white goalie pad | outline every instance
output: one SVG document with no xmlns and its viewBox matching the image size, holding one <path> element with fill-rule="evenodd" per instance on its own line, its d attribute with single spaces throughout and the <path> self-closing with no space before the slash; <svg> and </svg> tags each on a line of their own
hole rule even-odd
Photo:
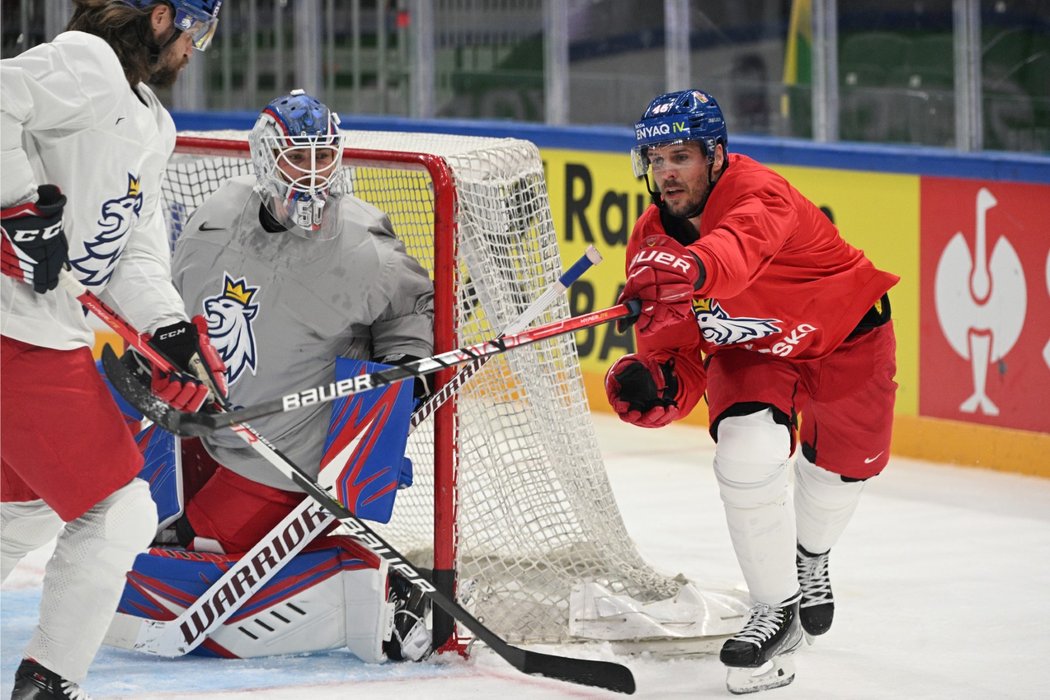
<svg viewBox="0 0 1050 700">
<path fill-rule="evenodd" d="M 378 663 L 387 659 L 381 645 L 391 636 L 393 606 L 386 601 L 387 568 L 384 563 L 380 570 L 368 569 L 343 572 L 305 590 L 245 617 L 237 616 L 209 636 L 209 641 L 236 657 L 245 658 L 289 654 L 300 654 L 345 648 L 366 663 Z"/>
<path fill-rule="evenodd" d="M 569 631 L 572 636 L 579 639 L 611 641 L 628 641 L 662 639 L 678 639 L 729 636 L 739 631 L 748 614 L 749 606 L 745 593 L 736 591 L 700 591 L 691 583 L 684 584 L 673 598 L 651 602 L 641 602 L 624 593 L 615 593 L 596 581 L 582 581 L 573 586 L 570 595 Z"/>
<path fill-rule="evenodd" d="M 165 656 L 176 656 L 186 653 L 225 658 L 250 658 L 275 655 L 300 654 L 345 648 L 364 662 L 375 663 L 387 659 L 382 645 L 392 637 L 394 604 L 387 599 L 388 564 L 381 558 L 357 559 L 362 548 L 346 538 L 332 537 L 327 541 L 339 545 L 299 554 L 260 589 L 243 600 L 247 588 L 254 583 L 252 572 L 264 559 L 255 556 L 238 575 L 214 580 L 217 574 L 242 561 L 230 556 L 154 548 L 136 559 L 117 612 L 104 643 L 121 648 L 136 649 Z M 152 625 L 174 626 L 171 634 L 151 634 Z M 186 607 L 187 600 L 194 601 L 192 615 Z M 200 640 L 187 650 L 189 640 Z"/>
</svg>

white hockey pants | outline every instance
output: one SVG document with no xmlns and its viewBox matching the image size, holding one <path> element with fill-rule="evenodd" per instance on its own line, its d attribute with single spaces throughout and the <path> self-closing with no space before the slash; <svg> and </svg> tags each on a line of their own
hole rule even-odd
<svg viewBox="0 0 1050 700">
<path fill-rule="evenodd" d="M 42 501 L 4 504 L 0 507 L 3 549 L 3 573 L 4 579 L 24 555 L 47 542 L 58 532 L 55 551 L 46 565 L 38 625 L 24 653 L 64 678 L 77 683 L 82 682 L 108 628 L 125 583 L 125 574 L 131 567 L 135 556 L 149 546 L 157 527 L 156 510 L 146 482 L 134 479 L 63 528 L 58 516 Z"/>
</svg>

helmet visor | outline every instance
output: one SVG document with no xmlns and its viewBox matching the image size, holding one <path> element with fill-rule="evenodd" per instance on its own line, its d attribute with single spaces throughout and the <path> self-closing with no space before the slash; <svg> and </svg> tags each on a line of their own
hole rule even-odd
<svg viewBox="0 0 1050 700">
<path fill-rule="evenodd" d="M 663 156 L 652 156 L 649 149 L 676 146 L 686 143 L 691 140 L 685 138 L 642 145 L 637 145 L 631 149 L 632 166 L 635 177 L 640 178 L 647 174 L 650 168 L 654 168 L 653 157 L 657 158 L 656 168 L 675 167 L 670 163 L 666 162 Z M 698 141 L 703 152 L 704 147 L 702 142 Z"/>
<path fill-rule="evenodd" d="M 646 175 L 649 167 L 648 150 L 648 146 L 639 145 L 632 148 L 630 152 L 633 173 L 636 178 L 640 178 Z"/>
<path fill-rule="evenodd" d="M 175 26 L 192 37 L 194 47 L 200 51 L 204 51 L 208 48 L 217 29 L 218 18 L 213 16 L 203 17 L 192 14 L 184 9 L 177 9 L 175 13 Z"/>
</svg>

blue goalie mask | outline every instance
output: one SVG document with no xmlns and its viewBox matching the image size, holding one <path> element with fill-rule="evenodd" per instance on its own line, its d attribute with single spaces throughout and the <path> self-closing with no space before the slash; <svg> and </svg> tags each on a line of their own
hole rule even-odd
<svg viewBox="0 0 1050 700">
<path fill-rule="evenodd" d="M 211 42 L 218 25 L 218 16 L 223 0 L 163 0 L 175 10 L 174 26 L 182 32 L 190 34 L 193 40 L 193 44 L 196 49 L 202 51 L 206 50 Z M 126 4 L 141 9 L 146 9 L 154 5 L 158 4 L 158 0 L 121 0 Z"/>
<path fill-rule="evenodd" d="M 312 231 L 320 230 L 324 206 L 332 196 L 341 194 L 344 177 L 341 166 L 342 151 L 338 116 L 318 100 L 298 89 L 289 94 L 275 99 L 263 110 L 249 135 L 249 142 L 256 179 L 256 188 L 268 210 L 278 222 Z"/>
<path fill-rule="evenodd" d="M 716 144 L 721 142 L 727 148 L 727 130 L 722 112 L 714 98 L 709 94 L 700 90 L 688 90 L 663 94 L 652 100 L 639 122 L 635 123 L 635 137 L 636 143 L 631 152 L 633 172 L 637 178 L 647 174 L 649 168 L 648 149 L 653 146 L 659 146 L 688 141 L 700 141 L 709 160 L 713 158 Z"/>
</svg>

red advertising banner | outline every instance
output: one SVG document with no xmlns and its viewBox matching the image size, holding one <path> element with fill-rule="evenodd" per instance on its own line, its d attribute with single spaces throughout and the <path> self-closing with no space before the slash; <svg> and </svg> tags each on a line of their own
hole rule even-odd
<svg viewBox="0 0 1050 700">
<path fill-rule="evenodd" d="M 1050 186 L 986 181 L 922 177 L 921 182 L 920 291 L 920 381 L 919 410 L 921 415 L 1050 433 Z"/>
</svg>

